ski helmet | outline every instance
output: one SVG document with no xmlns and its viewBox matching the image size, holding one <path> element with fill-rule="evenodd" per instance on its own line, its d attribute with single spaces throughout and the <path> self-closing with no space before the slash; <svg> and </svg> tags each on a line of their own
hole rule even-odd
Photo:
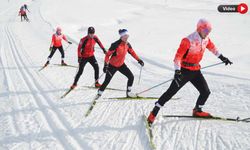
<svg viewBox="0 0 250 150">
<path fill-rule="evenodd" d="M 56 29 L 56 33 L 59 34 L 61 34 L 62 30 L 61 27 L 57 27 Z"/>
<path fill-rule="evenodd" d="M 123 37 L 121 36 L 128 35 L 128 30 L 126 29 L 119 29 L 119 31 L 118 31 L 120 36 Z"/>
<path fill-rule="evenodd" d="M 200 19 L 197 24 L 197 31 L 199 32 L 204 31 L 208 33 L 212 30 L 212 26 L 211 26 L 210 22 L 205 19 Z"/>
<path fill-rule="evenodd" d="M 94 34 L 95 32 L 95 31 L 94 27 L 89 27 L 88 30 L 88 34 Z"/>
<path fill-rule="evenodd" d="M 61 27 L 57 27 L 56 30 L 56 32 L 61 32 L 62 31 Z"/>
</svg>

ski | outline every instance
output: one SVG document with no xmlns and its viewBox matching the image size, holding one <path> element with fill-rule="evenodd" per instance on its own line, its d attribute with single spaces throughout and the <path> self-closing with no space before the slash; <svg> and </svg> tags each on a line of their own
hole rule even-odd
<svg viewBox="0 0 250 150">
<path fill-rule="evenodd" d="M 146 130 L 149 140 L 149 142 L 151 149 L 155 150 L 156 148 L 156 146 L 153 141 L 153 133 L 152 126 L 148 123 L 147 118 L 144 114 L 143 116 L 143 119 L 145 124 Z"/>
<path fill-rule="evenodd" d="M 106 88 L 105 90 L 119 91 L 126 91 L 126 90 L 114 88 Z M 91 86 L 83 86 L 81 87 L 93 89 L 99 89 L 97 87 Z"/>
<path fill-rule="evenodd" d="M 48 65 L 44 65 L 43 67 L 38 70 L 39 72 L 46 68 L 47 66 Z"/>
<path fill-rule="evenodd" d="M 60 98 L 62 99 L 68 95 L 73 89 L 71 87 L 68 91 L 63 94 Z"/>
<path fill-rule="evenodd" d="M 248 118 L 240 119 L 240 117 L 234 118 L 227 118 L 215 116 L 207 117 L 197 117 L 193 116 L 179 115 L 163 115 L 164 118 L 190 118 L 201 119 L 205 119 L 210 120 L 208 119 L 215 120 L 229 121 L 242 122 L 246 122 L 246 123 L 250 122 L 250 118 Z"/>
<path fill-rule="evenodd" d="M 67 65 L 69 64 L 65 65 L 58 64 L 54 64 L 52 65 L 59 66 L 66 67 L 79 68 L 77 66 L 71 65 Z"/>
<path fill-rule="evenodd" d="M 117 97 L 103 98 L 106 99 L 110 99 L 125 100 L 155 100 L 160 98 L 158 97 L 144 97 L 139 96 L 135 97 Z M 179 97 L 176 97 L 172 98 L 172 100 L 177 100 L 181 98 Z"/>
<path fill-rule="evenodd" d="M 100 96 L 98 95 L 96 95 L 96 96 L 92 102 L 90 106 L 85 115 L 85 117 L 88 117 L 92 111 L 94 107 L 96 104 L 96 103 Z"/>
</svg>

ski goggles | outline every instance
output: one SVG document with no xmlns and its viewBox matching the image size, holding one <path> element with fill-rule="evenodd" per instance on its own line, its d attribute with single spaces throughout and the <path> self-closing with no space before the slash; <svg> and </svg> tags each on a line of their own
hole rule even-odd
<svg viewBox="0 0 250 150">
<path fill-rule="evenodd" d="M 207 35 L 211 32 L 211 30 L 207 28 L 203 28 L 205 29 L 200 30 Z"/>
</svg>

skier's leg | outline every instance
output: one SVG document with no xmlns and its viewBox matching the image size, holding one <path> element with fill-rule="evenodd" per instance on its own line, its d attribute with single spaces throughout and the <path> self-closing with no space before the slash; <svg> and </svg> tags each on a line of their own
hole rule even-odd
<svg viewBox="0 0 250 150">
<path fill-rule="evenodd" d="M 76 75 L 74 81 L 73 85 L 76 86 L 79 79 L 83 72 L 85 66 L 88 61 L 88 59 L 84 59 L 79 63 L 79 67 Z"/>
<path fill-rule="evenodd" d="M 119 68 L 119 72 L 120 72 L 128 78 L 127 85 L 127 92 L 130 92 L 133 84 L 134 78 L 134 76 L 130 69 L 128 68 L 126 64 L 124 64 Z"/>
<path fill-rule="evenodd" d="M 63 65 L 64 62 L 65 54 L 62 46 L 58 48 L 61 54 L 61 59 Z"/>
<path fill-rule="evenodd" d="M 199 92 L 200 94 L 198 98 L 196 103 L 195 108 L 197 108 L 201 109 L 203 105 L 204 105 L 210 94 L 211 93 L 208 86 L 206 81 L 204 77 L 200 71 L 199 72 L 198 74 L 197 74 L 195 78 L 194 78 L 190 81 L 195 87 Z"/>
<path fill-rule="evenodd" d="M 107 86 L 110 82 L 114 74 L 115 74 L 117 70 L 118 69 L 114 67 L 110 65 L 109 65 L 107 70 L 105 79 L 101 87 L 99 88 L 98 93 L 100 95 L 101 95 Z"/>
<path fill-rule="evenodd" d="M 178 82 L 178 85 L 175 80 L 173 80 L 170 86 L 167 91 L 163 94 L 155 104 L 155 106 L 152 112 L 155 117 L 162 106 L 163 107 L 165 103 L 169 101 L 184 85 L 194 77 L 195 73 L 193 71 L 185 70 L 187 69 L 182 69 L 182 74 L 183 76 L 182 80 Z"/>
<path fill-rule="evenodd" d="M 57 48 L 53 46 L 52 51 L 51 51 L 49 56 L 48 57 L 48 61 L 46 62 L 49 62 L 53 56 L 57 49 Z"/>
<path fill-rule="evenodd" d="M 95 56 L 91 57 L 90 58 L 89 63 L 91 64 L 94 69 L 95 82 L 96 80 L 98 83 L 99 76 L 99 68 L 98 63 L 95 57 Z"/>
</svg>

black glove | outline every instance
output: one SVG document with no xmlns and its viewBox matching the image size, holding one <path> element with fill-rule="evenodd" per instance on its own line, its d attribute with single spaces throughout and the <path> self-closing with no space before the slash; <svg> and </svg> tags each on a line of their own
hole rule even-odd
<svg viewBox="0 0 250 150">
<path fill-rule="evenodd" d="M 72 42 L 68 41 L 69 44 L 72 44 Z"/>
<path fill-rule="evenodd" d="M 108 68 L 108 64 L 106 63 L 105 63 L 103 68 L 103 72 L 106 73 Z"/>
<path fill-rule="evenodd" d="M 142 66 L 144 66 L 144 62 L 140 59 L 139 58 L 138 63 Z"/>
<path fill-rule="evenodd" d="M 78 63 L 81 63 L 82 62 L 82 58 L 80 57 L 78 57 Z"/>
<path fill-rule="evenodd" d="M 222 54 L 218 57 L 224 64 L 225 62 L 225 65 L 231 64 L 229 65 L 233 64 L 226 56 L 225 58 Z"/>
<path fill-rule="evenodd" d="M 103 49 L 103 53 L 106 54 L 107 52 L 104 47 Z"/>
<path fill-rule="evenodd" d="M 178 81 L 177 82 L 181 81 L 183 77 L 181 71 L 179 70 L 175 70 L 174 80 Z"/>
<path fill-rule="evenodd" d="M 49 49 L 50 53 L 53 49 L 53 47 L 50 47 Z"/>
</svg>

